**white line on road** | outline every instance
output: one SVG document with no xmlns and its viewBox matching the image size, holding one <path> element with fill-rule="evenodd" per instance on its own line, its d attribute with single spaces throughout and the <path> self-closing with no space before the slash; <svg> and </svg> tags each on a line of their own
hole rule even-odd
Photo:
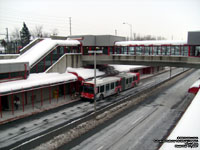
<svg viewBox="0 0 200 150">
<path fill-rule="evenodd" d="M 132 121 L 132 125 L 133 125 L 144 116 L 141 116 L 141 117 L 137 119 L 133 122 Z"/>
<path fill-rule="evenodd" d="M 97 149 L 98 150 L 100 150 L 104 147 L 102 146 Z"/>
</svg>

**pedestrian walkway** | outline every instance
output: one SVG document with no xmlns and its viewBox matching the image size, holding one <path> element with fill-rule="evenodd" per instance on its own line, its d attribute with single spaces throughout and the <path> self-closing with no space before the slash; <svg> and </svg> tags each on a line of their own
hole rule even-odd
<svg viewBox="0 0 200 150">
<path fill-rule="evenodd" d="M 72 97 L 70 95 L 66 95 L 64 99 L 64 96 L 60 97 L 57 99 L 55 98 L 51 100 L 51 103 L 49 100 L 43 101 L 43 103 L 41 106 L 41 102 L 35 102 L 34 107 L 33 107 L 31 103 L 27 105 L 25 105 L 24 110 L 23 112 L 23 108 L 21 104 L 18 109 L 17 111 L 15 107 L 14 113 L 13 114 L 11 110 L 6 110 L 2 112 L 2 118 L 0 118 L 0 125 L 3 124 L 16 120 L 22 118 L 26 117 L 39 113 L 61 106 L 66 104 L 71 103 L 80 99 L 81 98 L 77 97 L 72 100 Z"/>
</svg>

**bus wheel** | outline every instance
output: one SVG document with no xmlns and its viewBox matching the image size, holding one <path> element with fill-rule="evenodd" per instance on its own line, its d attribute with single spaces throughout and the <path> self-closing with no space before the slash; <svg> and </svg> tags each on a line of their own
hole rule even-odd
<svg viewBox="0 0 200 150">
<path fill-rule="evenodd" d="M 104 98 L 103 94 L 101 94 L 99 98 L 99 100 L 103 100 Z"/>
</svg>

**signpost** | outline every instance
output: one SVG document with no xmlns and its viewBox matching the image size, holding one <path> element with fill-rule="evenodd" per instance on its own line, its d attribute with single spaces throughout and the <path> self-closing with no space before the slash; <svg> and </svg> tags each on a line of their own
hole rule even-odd
<svg viewBox="0 0 200 150">
<path fill-rule="evenodd" d="M 88 51 L 88 53 L 93 54 L 94 54 L 94 107 L 95 117 L 96 115 L 96 54 L 102 54 L 102 51 L 92 50 L 94 51 Z"/>
</svg>

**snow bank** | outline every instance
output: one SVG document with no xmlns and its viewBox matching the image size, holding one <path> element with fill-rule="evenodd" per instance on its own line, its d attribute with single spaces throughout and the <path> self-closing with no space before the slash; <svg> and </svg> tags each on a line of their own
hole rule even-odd
<svg viewBox="0 0 200 150">
<path fill-rule="evenodd" d="M 115 46 L 123 46 L 138 45 L 147 45 L 145 46 L 150 45 L 183 45 L 188 43 L 185 41 L 181 41 L 165 40 L 152 40 L 150 41 L 125 41 L 117 42 L 116 41 Z"/>
<path fill-rule="evenodd" d="M 68 67 L 67 70 L 67 72 L 72 72 L 77 73 L 79 77 L 83 78 L 84 80 L 87 79 L 94 77 L 94 69 L 79 68 L 74 68 Z M 99 71 L 97 68 L 96 71 L 96 76 L 100 76 L 105 74 L 106 73 Z"/>
<path fill-rule="evenodd" d="M 200 91 L 199 91 L 186 111 L 176 126 L 173 131 L 168 138 L 168 139 L 175 140 L 178 138 L 176 137 L 196 137 L 200 138 L 200 123 L 199 119 L 200 111 L 199 107 L 200 105 Z M 184 145 L 184 143 L 183 142 L 179 143 L 177 142 L 175 143 L 164 143 L 160 149 L 161 150 L 177 150 L 177 148 L 175 146 L 175 144 L 180 145 Z M 182 150 L 191 149 L 191 148 L 178 148 L 180 150 Z M 193 148 L 194 149 L 199 149 L 197 148 Z M 187 140 L 186 138 L 185 140 Z"/>
<path fill-rule="evenodd" d="M 108 66 L 113 66 L 115 69 L 116 70 L 120 72 L 129 72 L 131 70 L 135 70 L 145 68 L 148 66 L 136 65 L 110 65 Z"/>
<path fill-rule="evenodd" d="M 75 75 L 68 73 L 58 74 L 60 73 L 40 73 L 36 74 L 30 74 L 28 78 L 25 80 L 19 80 L 10 82 L 0 83 L 0 93 L 12 92 L 12 91 L 24 89 L 28 88 L 35 87 L 43 85 L 47 85 L 55 83 L 64 82 L 71 80 L 77 80 L 77 77 Z"/>
<path fill-rule="evenodd" d="M 17 61 L 28 62 L 30 66 L 36 62 L 39 58 L 42 58 L 40 57 L 46 54 L 46 53 L 57 45 L 64 46 L 76 46 L 80 44 L 80 42 L 76 40 L 53 40 L 49 38 L 48 38 L 46 39 L 45 39 L 34 46 L 32 47 L 27 51 L 16 59 Z"/>
</svg>

